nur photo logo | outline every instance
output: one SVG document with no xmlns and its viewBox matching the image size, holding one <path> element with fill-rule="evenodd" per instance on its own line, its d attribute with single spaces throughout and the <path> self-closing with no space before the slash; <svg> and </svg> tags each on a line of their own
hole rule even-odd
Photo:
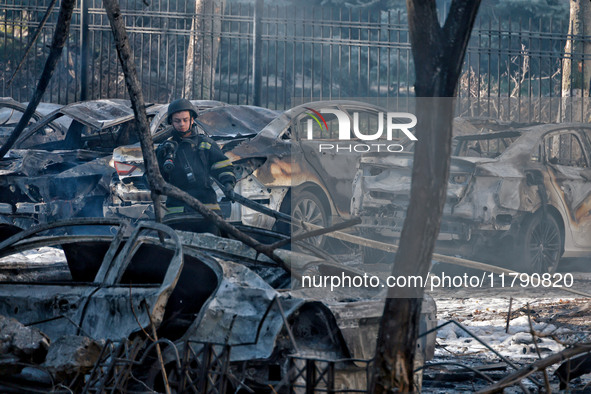
<svg viewBox="0 0 591 394">
<path fill-rule="evenodd" d="M 339 141 L 377 141 L 373 143 L 358 143 L 354 144 L 326 143 L 319 144 L 318 148 L 320 152 L 331 150 L 338 152 L 342 151 L 353 152 L 385 151 L 394 153 L 403 151 L 404 147 L 399 143 L 389 143 L 395 140 L 399 140 L 399 130 L 409 141 L 418 141 L 410 130 L 418 123 L 415 114 L 403 112 L 379 112 L 377 118 L 377 124 L 374 129 L 363 130 L 360 126 L 360 117 L 358 112 L 352 112 L 352 118 L 342 110 L 328 108 L 323 108 L 318 111 L 308 107 L 304 107 L 311 112 L 306 113 L 311 117 L 306 121 L 305 134 L 307 140 L 314 140 L 314 124 L 318 125 L 321 131 L 326 130 L 327 134 L 335 131 L 330 129 L 324 115 L 330 114 L 332 119 L 336 120 L 336 136 Z M 381 143 L 377 140 L 386 141 Z"/>
</svg>

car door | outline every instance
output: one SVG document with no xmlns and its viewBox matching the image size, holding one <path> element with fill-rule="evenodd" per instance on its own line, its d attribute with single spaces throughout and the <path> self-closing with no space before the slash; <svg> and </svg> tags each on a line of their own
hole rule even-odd
<svg viewBox="0 0 591 394">
<path fill-rule="evenodd" d="M 570 231 L 576 245 L 580 247 L 591 247 L 591 205 L 591 174 L 589 148 L 585 136 L 580 130 L 569 129 L 551 133 L 544 136 L 545 163 L 558 193 L 562 197 L 569 223 L 565 223 L 566 231 Z"/>
<path fill-rule="evenodd" d="M 13 318 L 25 325 L 39 329 L 53 340 L 65 335 L 78 335 L 80 318 L 84 305 L 91 295 L 101 285 L 90 280 L 72 282 L 64 253 L 59 245 L 45 245 L 21 248 L 19 253 L 10 254 L 0 259 L 0 315 Z"/>
<path fill-rule="evenodd" d="M 353 111 L 358 112 L 360 128 L 364 129 L 363 133 L 370 134 L 365 128 L 377 127 L 379 112 L 366 109 L 348 108 L 327 105 L 314 111 L 312 109 L 298 116 L 295 121 L 302 158 L 314 171 L 326 189 L 337 210 L 341 214 L 348 215 L 350 202 L 352 194 L 352 183 L 355 173 L 357 159 L 365 150 L 368 145 L 356 140 L 339 140 L 340 127 L 348 127 L 341 126 L 339 122 L 351 128 L 353 124 Z M 340 115 L 344 119 L 339 119 Z"/>
<path fill-rule="evenodd" d="M 166 304 L 178 281 L 183 267 L 183 255 L 181 242 L 176 232 L 167 226 L 157 223 L 141 222 L 134 230 L 125 244 L 114 242 L 107 254 L 115 257 L 109 262 L 104 262 L 97 274 L 95 281 L 102 284 L 89 298 L 85 306 L 80 322 L 81 329 L 91 337 L 117 340 L 128 337 L 131 333 L 142 329 L 151 333 L 151 325 L 157 328 L 163 318 Z M 168 248 L 155 241 L 156 232 L 165 237 L 170 244 Z"/>
</svg>

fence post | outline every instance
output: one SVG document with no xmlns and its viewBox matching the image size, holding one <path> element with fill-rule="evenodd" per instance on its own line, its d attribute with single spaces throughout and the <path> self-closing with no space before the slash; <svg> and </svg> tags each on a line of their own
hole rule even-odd
<svg viewBox="0 0 591 394">
<path fill-rule="evenodd" d="M 88 84 L 89 44 L 89 7 L 88 2 L 92 0 L 80 0 L 81 17 L 80 18 L 80 101 L 88 100 L 88 92 L 89 88 Z"/>
<path fill-rule="evenodd" d="M 316 368 L 315 361 L 312 359 L 306 359 L 306 382 L 305 393 L 308 394 L 314 394 L 315 390 L 314 391 L 316 384 Z"/>
<path fill-rule="evenodd" d="M 253 37 L 253 105 L 260 106 L 262 101 L 261 95 L 262 87 L 262 58 L 261 60 L 262 52 L 262 17 L 264 2 L 264 0 L 256 0 L 254 12 Z"/>
</svg>

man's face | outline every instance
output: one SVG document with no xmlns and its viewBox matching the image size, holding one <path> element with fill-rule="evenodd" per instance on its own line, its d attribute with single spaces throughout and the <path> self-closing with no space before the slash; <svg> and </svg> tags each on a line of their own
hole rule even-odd
<svg viewBox="0 0 591 394">
<path fill-rule="evenodd" d="M 189 111 L 180 111 L 172 114 L 171 119 L 174 129 L 182 135 L 187 134 L 190 130 L 193 120 Z"/>
</svg>

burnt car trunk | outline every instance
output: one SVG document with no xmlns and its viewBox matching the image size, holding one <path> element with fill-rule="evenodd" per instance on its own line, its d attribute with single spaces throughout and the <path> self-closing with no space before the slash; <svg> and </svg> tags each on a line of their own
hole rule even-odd
<svg viewBox="0 0 591 394">
<path fill-rule="evenodd" d="M 2 196 L 2 211 L 9 214 L 1 217 L 5 221 L 21 216 L 29 218 L 30 223 L 40 223 L 68 217 L 85 216 L 102 216 L 102 204 L 108 188 L 108 184 L 114 171 L 108 164 L 109 158 L 95 152 L 82 150 L 71 151 L 12 150 L 9 157 L 0 162 L 0 192 Z"/>
</svg>

